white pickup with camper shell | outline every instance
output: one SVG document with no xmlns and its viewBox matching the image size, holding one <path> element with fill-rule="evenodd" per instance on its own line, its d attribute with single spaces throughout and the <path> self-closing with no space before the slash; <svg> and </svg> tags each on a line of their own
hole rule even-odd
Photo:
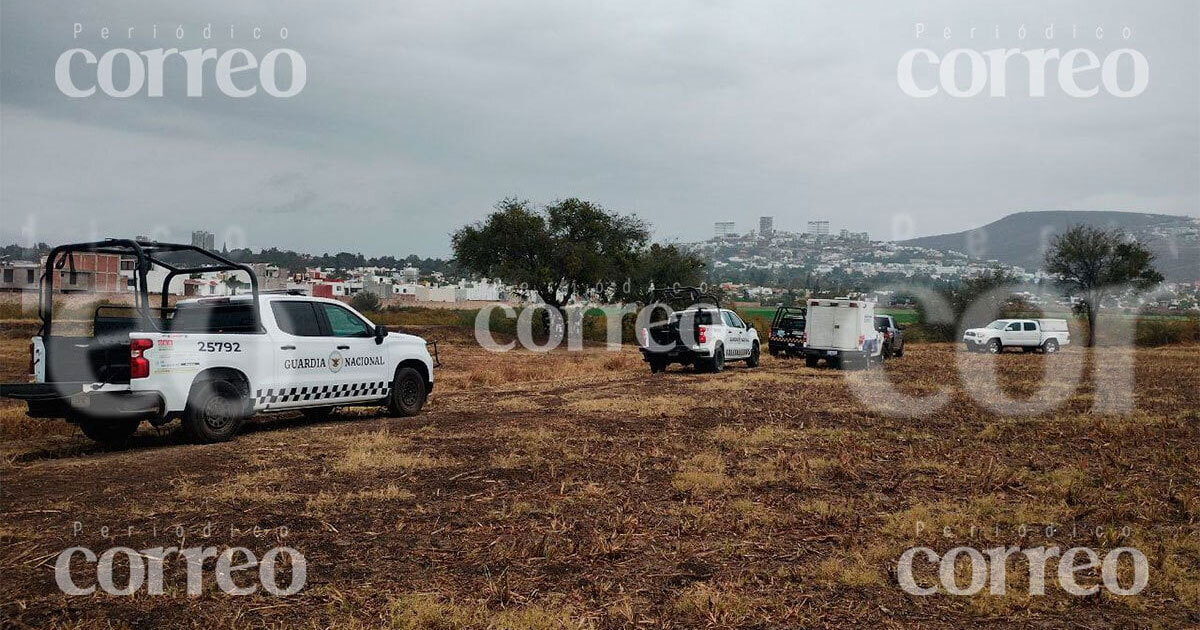
<svg viewBox="0 0 1200 630">
<path fill-rule="evenodd" d="M 1070 344 L 1070 335 L 1066 319 L 998 319 L 984 327 L 968 329 L 964 332 L 963 339 L 968 351 L 981 351 L 997 354 L 1010 347 L 1017 347 L 1027 351 L 1040 350 L 1046 353 L 1055 353 L 1062 347 Z"/>
</svg>

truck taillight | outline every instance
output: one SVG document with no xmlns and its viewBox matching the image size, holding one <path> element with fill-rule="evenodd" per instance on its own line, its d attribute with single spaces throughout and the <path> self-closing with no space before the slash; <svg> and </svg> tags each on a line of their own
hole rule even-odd
<svg viewBox="0 0 1200 630">
<path fill-rule="evenodd" d="M 133 339 L 130 343 L 130 379 L 149 377 L 150 369 L 149 361 L 144 356 L 144 351 L 153 347 L 153 341 L 148 339 Z"/>
<path fill-rule="evenodd" d="M 28 366 L 29 370 L 29 374 L 34 374 L 35 370 L 35 347 L 33 342 L 31 340 L 29 348 L 29 362 Z"/>
<path fill-rule="evenodd" d="M 861 334 L 858 338 L 857 345 L 860 350 L 863 346 L 865 342 L 865 336 Z"/>
<path fill-rule="evenodd" d="M 698 326 L 698 343 L 706 343 L 706 326 Z"/>
</svg>

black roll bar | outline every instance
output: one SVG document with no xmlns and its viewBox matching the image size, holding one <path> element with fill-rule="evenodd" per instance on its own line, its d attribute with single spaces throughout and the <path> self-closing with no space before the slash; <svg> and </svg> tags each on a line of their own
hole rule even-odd
<svg viewBox="0 0 1200 630">
<path fill-rule="evenodd" d="M 720 299 L 714 294 L 697 287 L 676 287 L 672 286 L 660 289 L 653 289 L 649 294 L 648 303 L 669 303 L 676 300 L 685 299 L 688 306 L 708 304 L 720 309 Z"/>
<path fill-rule="evenodd" d="M 235 262 L 215 253 L 193 245 L 111 238 L 106 240 L 60 245 L 51 250 L 46 260 L 46 269 L 39 286 L 39 314 L 42 324 L 38 334 L 44 338 L 51 336 L 53 301 L 53 288 L 57 259 L 65 253 L 74 271 L 74 252 L 134 256 L 136 263 L 134 273 L 137 283 L 134 306 L 145 323 L 160 331 L 158 324 L 150 315 L 147 275 L 154 265 L 167 269 L 168 273 L 161 288 L 161 308 L 167 308 L 170 283 L 176 275 L 225 271 L 243 271 L 249 276 L 253 303 L 256 317 L 259 309 L 258 279 L 250 265 Z M 193 252 L 215 262 L 211 265 L 197 266 L 182 266 L 162 260 L 163 254 Z"/>
</svg>

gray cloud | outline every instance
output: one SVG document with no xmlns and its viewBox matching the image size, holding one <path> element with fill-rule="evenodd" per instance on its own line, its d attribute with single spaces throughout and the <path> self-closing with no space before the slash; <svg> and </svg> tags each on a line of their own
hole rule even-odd
<svg viewBox="0 0 1200 630">
<path fill-rule="evenodd" d="M 42 241 L 151 232 L 160 237 L 184 238 L 194 228 L 257 246 L 444 255 L 450 230 L 482 217 L 500 197 L 515 195 L 541 201 L 580 195 L 653 222 L 659 238 L 689 240 L 710 236 L 713 220 L 733 220 L 748 230 L 760 214 L 772 214 L 782 229 L 800 229 L 809 218 L 829 218 L 834 225 L 889 238 L 894 215 L 910 216 L 917 235 L 968 229 L 1014 211 L 1037 209 L 1119 209 L 1197 215 L 1200 199 L 1200 44 L 1196 37 L 1200 5 L 1186 0 L 1149 5 L 1113 2 L 1015 3 L 743 3 L 739 2 L 569 3 L 550 1 L 468 4 L 430 2 L 290 3 L 284 8 L 222 0 L 191 4 L 104 0 L 86 5 L 3 0 L 0 32 L 0 241 L 16 240 L 30 226 Z M 1004 99 L 910 99 L 895 84 L 896 61 L 908 48 L 1046 48 L 1039 31 L 1053 22 L 1061 49 L 1084 46 L 1102 53 L 1127 44 L 1145 53 L 1151 64 L 1150 89 L 1135 99 L 1012 96 Z M 308 65 L 308 85 L 295 99 L 183 97 L 181 68 L 169 73 L 165 97 L 68 99 L 53 86 L 53 63 L 66 48 L 246 47 L 259 55 L 278 46 L 281 25 Z M 1065 38 L 1071 24 L 1084 33 L 1103 25 L 1107 39 Z M 969 27 L 989 34 L 999 25 L 1001 39 L 967 40 Z M 919 20 L 932 33 L 916 43 L 911 30 Z M 246 33 L 258 24 L 268 35 L 256 43 Z M 198 31 L 211 22 L 215 37 L 206 44 Z M 1024 23 L 1034 34 L 1022 42 L 1014 32 Z M 1123 26 L 1134 29 L 1128 44 L 1116 40 Z M 945 25 L 959 34 L 948 42 L 938 39 Z M 164 33 L 185 25 L 182 42 Z M 78 40 L 71 38 L 75 21 L 85 26 Z M 106 42 L 98 37 L 103 25 L 115 34 Z"/>
</svg>

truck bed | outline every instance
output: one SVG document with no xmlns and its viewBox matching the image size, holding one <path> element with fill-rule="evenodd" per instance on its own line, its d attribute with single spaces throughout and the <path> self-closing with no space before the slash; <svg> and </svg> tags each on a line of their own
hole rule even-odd
<svg viewBox="0 0 1200 630">
<path fill-rule="evenodd" d="M 120 384 L 129 382 L 129 337 L 126 332 L 95 337 L 45 337 L 46 382 L 100 382 Z"/>
</svg>

